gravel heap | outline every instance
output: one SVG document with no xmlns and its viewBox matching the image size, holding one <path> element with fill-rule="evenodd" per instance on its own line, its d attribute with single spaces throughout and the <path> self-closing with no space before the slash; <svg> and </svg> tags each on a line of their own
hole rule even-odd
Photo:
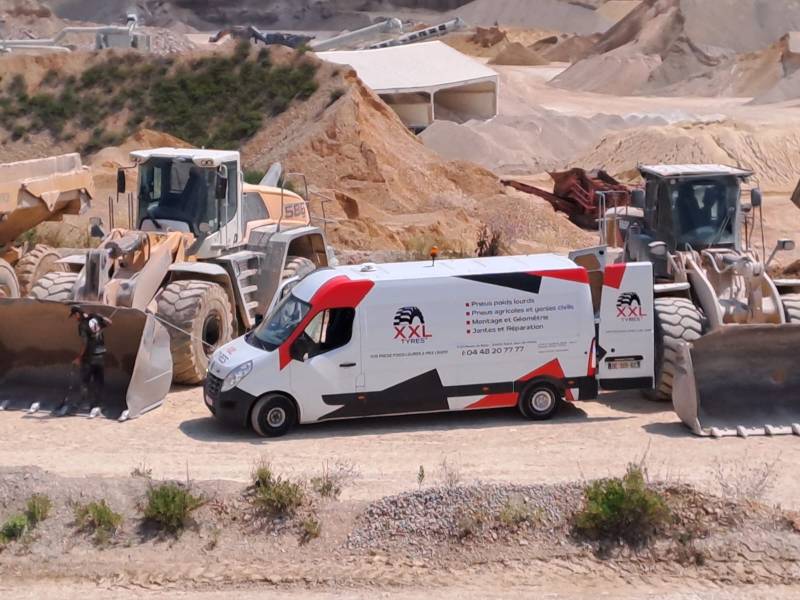
<svg viewBox="0 0 800 600">
<path fill-rule="evenodd" d="M 580 506 L 582 498 L 582 485 L 574 483 L 554 485 L 537 485 L 477 484 L 466 486 L 438 487 L 387 497 L 370 504 L 358 518 L 354 528 L 348 539 L 348 547 L 355 549 L 386 549 L 401 546 L 416 547 L 437 545 L 463 536 L 464 518 L 483 521 L 472 536 L 492 542 L 498 540 L 498 532 L 508 528 L 499 521 L 498 516 L 509 503 L 521 504 L 536 515 L 534 525 L 523 528 L 527 536 L 552 538 L 552 533 L 568 531 L 569 518 Z"/>
</svg>

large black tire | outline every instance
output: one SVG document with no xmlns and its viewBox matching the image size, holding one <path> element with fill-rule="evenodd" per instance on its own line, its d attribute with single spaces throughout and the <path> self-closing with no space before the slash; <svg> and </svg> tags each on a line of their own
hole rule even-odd
<svg viewBox="0 0 800 600">
<path fill-rule="evenodd" d="M 297 423 L 297 411 L 293 402 L 281 394 L 267 394 L 259 399 L 255 404 L 251 412 L 251 426 L 256 433 L 263 437 L 279 437 L 288 432 Z"/>
<path fill-rule="evenodd" d="M 781 297 L 786 315 L 787 322 L 800 324 L 800 294 L 788 294 Z"/>
<path fill-rule="evenodd" d="M 16 265 L 16 270 L 20 288 L 21 295 L 25 296 L 31 291 L 35 283 L 37 282 L 45 275 L 52 272 L 59 272 L 64 270 L 61 266 L 55 263 L 61 258 L 57 251 L 48 246 L 39 244 L 35 246 L 31 251 L 22 256 Z"/>
<path fill-rule="evenodd" d="M 0 298 L 18 298 L 20 294 L 19 284 L 14 270 L 9 263 L 2 259 L 0 259 Z"/>
<path fill-rule="evenodd" d="M 173 363 L 173 381 L 180 384 L 193 385 L 201 383 L 205 378 L 210 356 L 216 348 L 230 341 L 235 334 L 234 315 L 228 296 L 222 287 L 212 282 L 196 280 L 180 280 L 169 284 L 157 295 L 158 315 L 170 324 L 167 328 L 170 334 Z"/>
<path fill-rule="evenodd" d="M 545 382 L 536 382 L 521 391 L 518 404 L 518 408 L 523 415 L 529 419 L 536 420 L 545 420 L 550 418 L 557 410 L 561 399 L 561 393 L 552 385 Z"/>
<path fill-rule="evenodd" d="M 49 272 L 34 283 L 26 297 L 44 300 L 63 302 L 67 302 L 73 299 L 73 289 L 80 274 L 71 272 Z"/>
<path fill-rule="evenodd" d="M 658 401 L 670 401 L 671 397 L 673 381 L 675 375 L 680 344 L 697 340 L 706 332 L 706 320 L 701 310 L 694 305 L 690 300 L 683 298 L 665 297 L 655 299 L 655 372 L 656 376 L 654 393 L 648 394 L 651 399 Z"/>
</svg>

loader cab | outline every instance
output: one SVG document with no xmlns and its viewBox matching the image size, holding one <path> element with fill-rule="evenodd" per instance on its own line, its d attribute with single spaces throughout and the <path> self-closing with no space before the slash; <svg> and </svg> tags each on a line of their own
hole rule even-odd
<svg viewBox="0 0 800 600">
<path fill-rule="evenodd" d="M 138 169 L 137 186 L 135 192 L 136 226 L 139 230 L 157 233 L 175 231 L 188 233 L 197 238 L 191 253 L 200 258 L 212 258 L 239 241 L 239 200 L 241 184 L 238 152 L 174 149 L 158 149 L 131 153 Z"/>
<path fill-rule="evenodd" d="M 726 248 L 741 250 L 740 226 L 741 222 L 740 197 L 742 184 L 752 173 L 748 171 L 720 165 L 662 165 L 653 167 L 641 166 L 640 171 L 645 180 L 645 197 L 644 216 L 632 230 L 627 241 L 627 256 L 634 260 L 645 260 L 653 262 L 657 276 L 666 273 L 666 256 L 654 256 L 650 251 L 650 243 L 655 242 L 665 242 L 669 253 L 712 248 Z"/>
</svg>

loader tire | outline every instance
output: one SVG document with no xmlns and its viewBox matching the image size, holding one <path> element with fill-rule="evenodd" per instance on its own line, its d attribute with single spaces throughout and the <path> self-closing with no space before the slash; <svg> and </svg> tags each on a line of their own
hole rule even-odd
<svg viewBox="0 0 800 600">
<path fill-rule="evenodd" d="M 14 270 L 9 263 L 2 259 L 0 259 L 0 298 L 16 298 L 20 297 L 20 293 L 19 284 Z"/>
<path fill-rule="evenodd" d="M 302 278 L 317 269 L 314 262 L 307 258 L 294 256 L 289 256 L 282 272 L 281 279 L 282 281 L 291 277 L 295 277 Z"/>
<path fill-rule="evenodd" d="M 796 323 L 800 324 L 800 294 L 788 294 L 781 297 L 785 312 L 787 323 Z"/>
<path fill-rule="evenodd" d="M 59 272 L 58 271 L 48 273 L 36 281 L 26 297 L 42 300 L 61 302 L 67 302 L 74 299 L 73 290 L 79 274 L 71 272 Z"/>
<path fill-rule="evenodd" d="M 235 331 L 233 311 L 228 297 L 224 289 L 216 283 L 197 280 L 180 280 L 168 284 L 157 296 L 157 312 L 160 317 L 169 323 L 170 344 L 173 361 L 173 381 L 180 384 L 193 385 L 201 383 L 205 378 L 209 360 L 215 349 L 231 340 Z"/>
<path fill-rule="evenodd" d="M 34 284 L 45 275 L 52 272 L 61 272 L 65 269 L 60 265 L 56 263 L 61 257 L 57 251 L 47 245 L 38 244 L 31 251 L 22 256 L 16 265 L 16 271 L 20 286 L 20 292 L 24 297 L 30 292 Z"/>
<path fill-rule="evenodd" d="M 671 401 L 672 386 L 677 366 L 679 345 L 684 342 L 690 342 L 698 339 L 705 333 L 706 325 L 706 320 L 701 310 L 694 305 L 690 300 L 684 298 L 667 297 L 655 299 L 655 391 L 648 394 L 649 398 L 656 401 Z"/>
</svg>

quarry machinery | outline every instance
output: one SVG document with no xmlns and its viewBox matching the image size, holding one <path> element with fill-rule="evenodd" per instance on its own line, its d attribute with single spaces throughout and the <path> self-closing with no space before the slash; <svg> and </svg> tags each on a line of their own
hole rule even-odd
<svg viewBox="0 0 800 600">
<path fill-rule="evenodd" d="M 603 237 L 621 242 L 623 250 L 620 260 L 627 262 L 645 261 L 653 264 L 655 303 L 656 351 L 656 399 L 672 400 L 677 414 L 697 434 L 714 436 L 791 433 L 800 434 L 800 371 L 796 367 L 796 352 L 800 345 L 800 279 L 771 279 L 767 268 L 777 252 L 794 249 L 794 241 L 780 239 L 766 262 L 754 247 L 761 215 L 762 194 L 758 188 L 751 189 L 749 204 L 741 201 L 742 187 L 753 175 L 752 171 L 720 165 L 658 165 L 639 167 L 646 189 L 634 192 L 631 207 L 610 209 L 604 220 Z"/>
<path fill-rule="evenodd" d="M 61 221 L 64 215 L 78 215 L 86 210 L 95 191 L 90 170 L 82 166 L 79 154 L 68 154 L 59 156 L 8 163 L 0 165 L 0 298 L 12 298 L 27 294 L 35 281 L 56 268 L 60 256 L 54 249 L 42 244 L 19 241 L 24 234 L 45 221 Z"/>
<path fill-rule="evenodd" d="M 306 198 L 276 185 L 277 178 L 273 169 L 258 186 L 244 183 L 239 152 L 191 149 L 161 148 L 130 153 L 137 174 L 135 192 L 127 194 L 126 169 L 118 171 L 117 194 L 128 195 L 129 228 L 116 227 L 112 218 L 111 229 L 94 249 L 59 260 L 64 271 L 47 274 L 35 283 L 27 299 L 4 302 L 5 319 L 35 318 L 36 327 L 6 329 L 0 336 L 0 343 L 13 360 L 0 376 L 6 378 L 0 394 L 10 402 L 23 396 L 29 403 L 34 400 L 44 407 L 57 401 L 69 385 L 70 363 L 78 353 L 79 343 L 74 324 L 65 318 L 71 304 L 110 317 L 113 323 L 107 330 L 107 415 L 122 419 L 133 417 L 160 404 L 172 383 L 195 384 L 202 382 L 213 350 L 256 325 L 278 297 L 307 273 L 330 263 L 323 229 L 312 224 L 306 185 Z M 29 390 L 46 373 L 48 384 Z"/>
<path fill-rule="evenodd" d="M 619 182 L 604 170 L 587 171 L 580 168 L 573 168 L 566 171 L 548 173 L 554 182 L 554 188 L 552 193 L 529 184 L 514 180 L 502 180 L 504 185 L 529 194 L 535 195 L 547 201 L 555 210 L 566 213 L 570 220 L 580 227 L 594 230 L 607 209 L 626 206 L 630 203 L 632 188 Z"/>
</svg>

